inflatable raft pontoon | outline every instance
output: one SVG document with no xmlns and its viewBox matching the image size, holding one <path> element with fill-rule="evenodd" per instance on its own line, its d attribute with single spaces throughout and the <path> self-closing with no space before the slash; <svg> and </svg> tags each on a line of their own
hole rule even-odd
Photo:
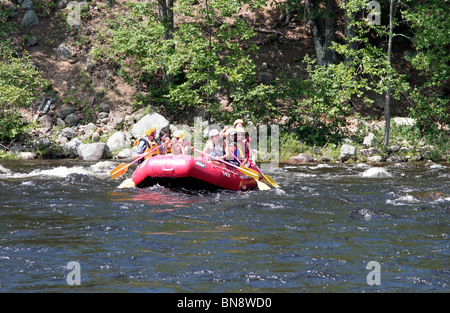
<svg viewBox="0 0 450 313">
<path fill-rule="evenodd" d="M 225 189 L 237 191 L 245 191 L 253 189 L 259 185 L 256 179 L 245 175 L 239 169 L 226 166 L 216 162 L 212 162 L 207 159 L 185 155 L 159 155 L 147 159 L 136 168 L 131 179 L 133 185 L 142 188 L 158 184 L 165 187 L 172 188 L 180 188 L 206 190 L 210 190 Z"/>
</svg>

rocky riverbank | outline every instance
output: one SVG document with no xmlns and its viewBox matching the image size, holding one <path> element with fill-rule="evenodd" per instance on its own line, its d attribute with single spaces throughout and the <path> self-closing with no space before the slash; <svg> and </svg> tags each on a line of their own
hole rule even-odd
<svg viewBox="0 0 450 313">
<path fill-rule="evenodd" d="M 400 117 L 392 118 L 391 129 L 391 144 L 385 147 L 381 144 L 384 128 L 384 121 L 376 122 L 377 121 L 366 122 L 365 136 L 359 140 L 352 136 L 343 139 L 340 145 L 327 145 L 324 147 L 303 147 L 301 153 L 285 160 L 288 164 L 301 164 L 313 162 L 365 162 L 369 163 L 392 162 L 420 162 L 425 161 L 444 162 L 448 162 L 450 158 L 450 148 L 448 138 L 439 145 L 434 145 L 427 143 L 422 139 L 417 139 L 413 136 L 403 136 L 403 134 L 411 133 L 415 124 L 415 120 L 410 118 Z"/>
<path fill-rule="evenodd" d="M 156 125 L 158 135 L 163 129 L 172 133 L 178 129 L 184 130 L 189 141 L 193 142 L 194 131 L 202 130 L 202 143 L 206 142 L 208 131 L 212 125 L 199 116 L 200 125 L 179 125 L 172 123 L 165 117 L 155 112 L 149 112 L 141 110 L 135 112 L 114 110 L 106 103 L 101 103 L 95 117 L 95 122 L 81 124 L 83 120 L 75 107 L 67 105 L 58 108 L 48 101 L 42 101 L 39 116 L 34 116 L 37 126 L 26 138 L 24 142 L 15 144 L 7 150 L 0 153 L 1 158 L 33 159 L 38 158 L 67 158 L 85 160 L 118 159 L 131 160 L 135 140 L 141 137 L 143 132 Z M 437 147 L 421 142 L 412 142 L 405 139 L 396 138 L 391 145 L 385 148 L 380 145 L 380 139 L 375 130 L 382 127 L 380 123 L 372 122 L 372 127 L 367 127 L 367 134 L 360 140 L 350 138 L 345 138 L 340 145 L 332 144 L 321 147 L 307 147 L 300 141 L 283 142 L 283 135 L 280 139 L 280 163 L 301 164 L 315 162 L 368 162 L 372 163 L 385 162 L 400 162 L 423 161 L 447 162 L 450 155 L 450 147 Z M 412 127 L 415 121 L 407 118 L 393 118 L 393 127 Z M 270 155 L 257 154 L 259 162 L 274 157 Z M 221 128 L 226 125 L 216 125 Z M 284 151 L 289 144 L 288 151 Z M 292 153 L 299 150 L 301 153 Z"/>
<path fill-rule="evenodd" d="M 170 124 L 166 118 L 157 113 L 147 113 L 143 110 L 135 112 L 113 112 L 108 104 L 99 104 L 99 110 L 96 114 L 96 122 L 91 122 L 87 124 L 80 124 L 81 119 L 75 107 L 67 106 L 56 109 L 50 104 L 48 110 L 42 110 L 46 113 L 34 118 L 38 126 L 31 133 L 27 135 L 22 143 L 15 144 L 9 149 L 3 151 L 3 158 L 10 158 L 28 159 L 43 158 L 77 158 L 81 160 L 120 159 L 131 159 L 133 151 L 133 144 L 135 140 L 142 137 L 143 132 L 154 126 L 157 126 L 157 136 L 162 129 L 172 133 L 178 129 L 184 129 L 189 140 L 192 135 L 192 126 Z"/>
</svg>

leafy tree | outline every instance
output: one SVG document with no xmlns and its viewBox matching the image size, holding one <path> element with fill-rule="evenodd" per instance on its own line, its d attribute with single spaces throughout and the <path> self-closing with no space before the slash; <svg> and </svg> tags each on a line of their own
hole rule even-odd
<svg viewBox="0 0 450 313">
<path fill-rule="evenodd" d="M 413 67 L 421 73 L 424 78 L 424 83 L 413 87 L 410 96 L 411 100 L 415 104 L 410 107 L 411 112 L 411 116 L 417 120 L 417 124 L 423 134 L 429 134 L 433 136 L 439 135 L 439 130 L 443 130 L 442 125 L 450 125 L 450 108 L 448 96 L 444 88 L 447 83 L 450 76 L 450 55 L 447 50 L 450 44 L 450 39 L 449 0 L 424 0 L 422 1 L 404 1 L 408 6 L 402 13 L 405 20 L 409 23 L 414 32 L 412 39 L 416 52 L 414 56 L 409 58 Z M 443 131 L 443 136 L 448 136 L 448 132 Z"/>
<path fill-rule="evenodd" d="M 399 101 L 401 95 L 408 102 L 411 113 L 423 133 L 436 134 L 439 128 L 444 131 L 443 125 L 449 125 L 449 103 L 444 86 L 448 82 L 450 58 L 448 52 L 449 40 L 448 0 L 441 1 L 437 0 L 379 0 L 382 12 L 381 26 L 368 23 L 361 17 L 368 15 L 366 0 L 335 1 L 345 13 L 345 40 L 334 41 L 333 36 L 332 15 L 325 13 L 335 4 L 328 1 L 307 1 L 305 14 L 312 23 L 321 26 L 322 32 L 313 31 L 314 35 L 328 33 L 326 42 L 333 41 L 328 48 L 337 54 L 337 59 L 334 63 L 331 56 L 327 58 L 318 48 L 316 37 L 316 62 L 308 57 L 304 60 L 309 77 L 305 80 L 294 79 L 297 93 L 291 92 L 288 97 L 298 98 L 290 113 L 291 121 L 300 133 L 314 143 L 326 141 L 337 135 L 346 123 L 341 119 L 351 112 L 350 104 L 357 101 L 370 105 L 374 103 L 373 94 L 385 97 L 385 115 L 386 125 L 383 143 L 388 146 L 391 105 L 391 96 Z M 391 63 L 392 51 L 405 38 L 411 39 L 417 54 L 408 59 L 413 68 L 424 77 L 424 83 L 410 80 L 411 70 L 402 75 L 396 62 Z M 300 7 L 298 2 L 288 0 L 283 4 L 287 12 Z"/>
<path fill-rule="evenodd" d="M 332 42 L 331 48 L 340 58 L 341 62 L 323 64 L 308 57 L 305 60 L 309 77 L 304 85 L 308 87 L 304 89 L 303 99 L 299 101 L 298 106 L 293 112 L 294 121 L 300 117 L 300 129 L 308 128 L 316 133 L 312 138 L 322 145 L 333 138 L 338 138 L 345 125 L 345 117 L 351 113 L 351 104 L 353 100 L 359 100 L 369 104 L 375 101 L 368 96 L 374 92 L 383 96 L 392 87 L 394 96 L 398 98 L 401 92 L 407 89 L 404 78 L 390 64 L 389 54 L 384 46 L 372 41 L 373 36 L 385 40 L 389 37 L 390 31 L 384 26 L 369 25 L 365 20 L 356 18 L 366 6 L 365 0 L 348 0 L 339 4 L 345 10 L 347 23 L 346 28 L 353 31 L 348 31 L 344 42 Z M 317 139 L 317 134 L 321 135 L 323 140 Z"/>
<path fill-rule="evenodd" d="M 30 104 L 31 101 L 35 99 L 36 93 L 43 84 L 40 74 L 32 65 L 26 52 L 23 57 L 19 57 L 16 52 L 10 46 L 0 45 L 0 92 L 1 114 L 5 114 L 9 110 L 20 107 L 25 107 Z"/>
<path fill-rule="evenodd" d="M 218 118 L 230 119 L 239 114 L 249 114 L 248 119 L 260 119 L 267 115 L 266 103 L 271 101 L 271 87 L 261 85 L 255 81 L 255 66 L 249 55 L 257 47 L 249 45 L 244 48 L 243 44 L 254 35 L 253 30 L 238 16 L 233 21 L 226 19 L 239 11 L 239 5 L 245 2 L 252 3 L 256 1 L 230 1 L 220 0 L 193 4 L 192 0 L 180 0 L 173 3 L 172 12 L 178 17 L 176 25 L 161 22 L 161 14 L 156 14 L 161 7 L 161 1 L 131 2 L 127 4 L 128 12 L 109 23 L 108 51 L 96 50 L 120 67 L 120 73 L 130 82 L 135 81 L 148 86 L 148 97 L 158 101 L 165 109 L 173 112 L 182 109 L 204 106 Z M 232 111 L 223 111 L 217 98 L 220 94 L 228 98 L 232 101 Z M 170 30 L 170 37 L 166 34 Z"/>
<path fill-rule="evenodd" d="M 39 72 L 32 65 L 29 57 L 25 51 L 21 57 L 10 41 L 10 35 L 13 30 L 12 26 L 7 23 L 8 11 L 5 5 L 0 4 L 0 101 L 0 141 L 7 141 L 12 139 L 22 131 L 22 123 L 20 115 L 16 112 L 18 107 L 27 107 L 35 98 L 37 93 L 43 85 L 44 81 L 41 77 Z"/>
</svg>

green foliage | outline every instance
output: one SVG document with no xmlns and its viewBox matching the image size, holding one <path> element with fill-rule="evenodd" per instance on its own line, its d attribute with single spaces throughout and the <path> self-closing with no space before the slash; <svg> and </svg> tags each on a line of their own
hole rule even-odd
<svg viewBox="0 0 450 313">
<path fill-rule="evenodd" d="M 428 94 L 423 94 L 420 89 L 416 88 L 411 92 L 410 96 L 415 105 L 410 107 L 411 117 L 416 119 L 417 125 L 422 135 L 433 137 L 446 136 L 450 136 L 448 131 L 444 130 L 444 126 L 450 124 L 450 110 L 449 99 L 436 92 Z"/>
<path fill-rule="evenodd" d="M 7 142 L 11 140 L 25 132 L 23 125 L 23 118 L 19 113 L 8 110 L 2 114 L 0 112 L 0 142 Z"/>
<path fill-rule="evenodd" d="M 387 39 L 390 34 L 387 25 L 370 25 L 358 17 L 368 2 L 363 0 L 349 0 L 339 3 L 347 16 L 347 21 L 354 31 L 351 37 L 345 37 L 343 42 L 335 42 L 332 47 L 341 58 L 341 63 L 319 66 L 308 56 L 304 59 L 309 77 L 302 84 L 298 84 L 297 93 L 291 93 L 286 97 L 291 98 L 301 97 L 289 113 L 290 121 L 302 139 L 309 144 L 322 144 L 339 140 L 339 135 L 345 132 L 345 117 L 352 113 L 350 103 L 354 101 L 363 102 L 367 105 L 375 101 L 371 98 L 374 92 L 383 97 L 390 86 L 393 96 L 397 101 L 401 95 L 406 96 L 410 105 L 411 116 L 416 119 L 422 135 L 446 135 L 443 125 L 449 125 L 449 103 L 441 88 L 448 79 L 450 59 L 448 52 L 450 24 L 447 17 L 448 1 L 431 0 L 423 2 L 409 1 L 409 10 L 401 6 L 403 16 L 413 27 L 415 36 L 413 40 L 418 53 L 410 60 L 412 65 L 428 79 L 422 86 L 411 88 L 406 75 L 400 73 L 389 63 L 386 48 Z M 397 26 L 403 21 L 398 14 L 393 21 L 393 27 Z M 386 7 L 389 1 L 379 2 Z M 400 34 L 393 33 L 394 38 L 398 38 Z"/>
<path fill-rule="evenodd" d="M 280 138 L 280 154 L 279 156 L 280 160 L 284 161 L 289 159 L 289 158 L 299 154 L 305 151 L 302 148 L 303 144 L 301 142 L 294 133 L 290 132 L 282 132 Z"/>
<path fill-rule="evenodd" d="M 427 1 L 407 1 L 410 6 L 402 12 L 403 16 L 407 22 L 411 23 L 411 26 L 414 32 L 413 42 L 418 54 L 410 59 L 412 64 L 416 69 L 421 70 L 428 79 L 424 87 L 439 85 L 450 77 L 450 55 L 447 48 L 450 44 L 450 20 L 448 19 L 450 0 L 429 0 Z"/>
<path fill-rule="evenodd" d="M 106 40 L 110 49 L 98 48 L 93 53 L 98 57 L 106 58 L 111 62 L 116 63 L 122 77 L 128 81 L 148 85 L 148 95 L 156 105 L 162 105 L 167 111 L 176 112 L 184 109 L 204 106 L 218 119 L 230 119 L 248 113 L 247 119 L 260 120 L 271 111 L 270 104 L 273 100 L 272 87 L 261 85 L 255 81 L 255 66 L 248 54 L 257 48 L 249 44 L 245 48 L 241 45 L 254 35 L 253 29 L 238 17 L 231 23 L 224 18 L 238 12 L 239 4 L 252 3 L 259 4 L 263 1 L 221 1 L 212 1 L 207 8 L 204 3 L 193 5 L 191 1 L 177 1 L 173 11 L 183 22 L 178 23 L 171 33 L 170 37 L 165 36 L 168 30 L 167 22 L 161 22 L 157 12 L 157 1 L 127 3 L 128 12 L 108 22 L 108 36 Z M 232 100 L 233 112 L 224 111 L 217 98 L 220 94 Z"/>
<path fill-rule="evenodd" d="M 348 67 L 342 63 L 325 66 L 320 66 L 316 65 L 314 60 L 307 56 L 305 58 L 306 68 L 309 74 L 309 79 L 298 85 L 298 90 L 303 97 L 295 103 L 298 103 L 289 113 L 291 124 L 296 127 L 296 131 L 305 142 L 312 145 L 323 145 L 330 141 L 338 141 L 341 137 L 342 128 L 345 126 L 345 119 L 351 112 L 350 99 L 355 94 L 362 95 L 364 84 L 358 81 Z"/>
<path fill-rule="evenodd" d="M 450 21 L 448 18 L 448 9 L 450 4 L 448 0 L 430 0 L 423 2 L 415 3 L 406 10 L 402 12 L 404 17 L 411 25 L 414 31 L 413 43 L 417 51 L 415 55 L 409 59 L 413 67 L 419 71 L 426 79 L 423 85 L 414 88 L 411 92 L 410 96 L 414 104 L 410 107 L 411 115 L 417 120 L 417 124 L 423 134 L 431 137 L 442 136 L 449 136 L 448 131 L 443 131 L 442 126 L 450 124 L 450 118 L 449 101 L 448 96 L 445 96 L 443 89 L 450 76 L 450 55 L 447 50 L 450 44 Z"/>
<path fill-rule="evenodd" d="M 29 57 L 25 51 L 21 57 L 14 48 L 11 41 L 10 35 L 13 30 L 12 26 L 6 21 L 10 11 L 0 2 L 0 141 L 6 141 L 14 138 L 23 131 L 22 124 L 22 119 L 15 109 L 21 107 L 27 107 L 34 99 L 39 89 L 46 86 L 45 82 L 41 77 L 39 72 L 32 65 Z"/>
<path fill-rule="evenodd" d="M 10 47 L 0 46 L 0 101 L 3 109 L 28 105 L 34 98 L 38 88 L 43 86 L 43 82 L 39 76 L 40 73 L 33 67 L 29 61 L 29 58 L 26 54 L 22 57 L 18 57 L 16 53 Z"/>
</svg>

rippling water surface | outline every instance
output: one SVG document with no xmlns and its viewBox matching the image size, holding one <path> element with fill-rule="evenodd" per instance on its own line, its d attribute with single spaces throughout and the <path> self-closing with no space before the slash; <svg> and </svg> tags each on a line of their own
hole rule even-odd
<svg viewBox="0 0 450 313">
<path fill-rule="evenodd" d="M 450 281 L 449 219 L 450 213 L 450 165 L 433 163 L 368 165 L 360 164 L 318 164 L 299 166 L 286 166 L 264 171 L 279 183 L 282 188 L 266 191 L 201 193 L 182 190 L 170 190 L 157 186 L 145 189 L 116 189 L 124 177 L 130 177 L 133 169 L 116 181 L 110 179 L 109 172 L 120 163 L 110 161 L 86 163 L 74 161 L 0 161 L 0 292 L 47 292 L 280 292 L 448 292 Z M 65 267 L 71 260 L 80 263 L 80 285 L 68 286 L 66 278 L 71 271 Z M 372 268 L 365 268 L 370 261 L 378 261 L 380 272 L 380 285 L 369 285 Z"/>
</svg>

